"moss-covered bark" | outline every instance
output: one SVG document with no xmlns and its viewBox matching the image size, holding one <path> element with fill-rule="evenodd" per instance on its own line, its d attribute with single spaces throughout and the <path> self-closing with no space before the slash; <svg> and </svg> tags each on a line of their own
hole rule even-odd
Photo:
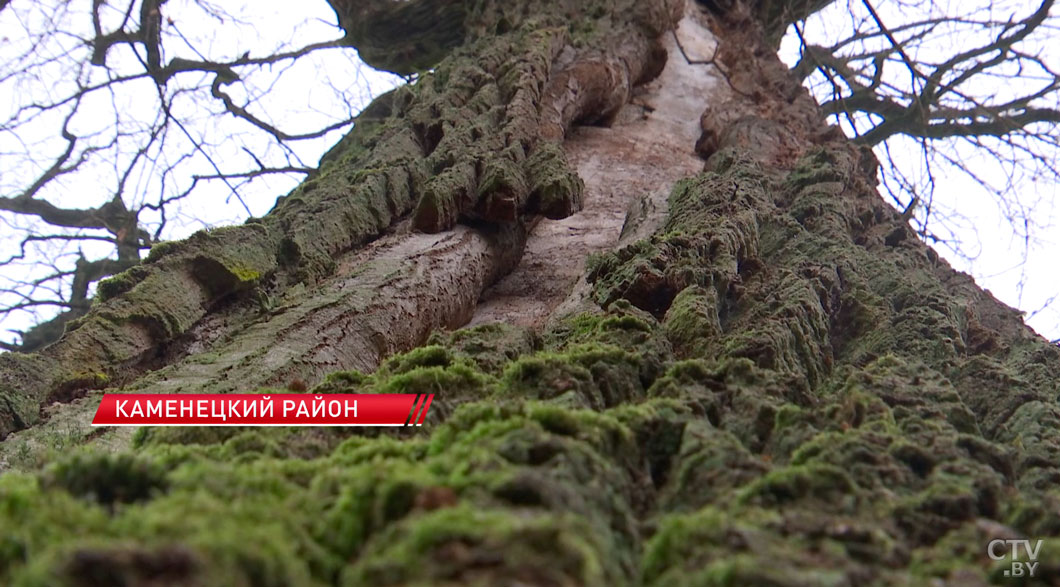
<svg viewBox="0 0 1060 587">
<path fill-rule="evenodd" d="M 937 258 L 875 193 L 875 159 L 824 127 L 810 102 L 769 54 L 756 22 L 718 15 L 723 61 L 746 65 L 731 77 L 744 90 L 712 105 L 703 121 L 707 169 L 672 190 L 666 223 L 651 236 L 594 259 L 589 269 L 595 311 L 565 317 L 543 333 L 498 324 L 434 334 L 425 346 L 389 357 L 373 372 L 337 370 L 309 392 L 436 392 L 427 425 L 415 432 L 320 429 L 159 428 L 139 430 L 129 450 L 113 455 L 93 447 L 0 477 L 0 581 L 17 585 L 203 584 L 208 585 L 816 585 L 968 585 L 1005 583 L 1008 562 L 987 558 L 990 540 L 1023 537 L 1044 540 L 1034 585 L 1060 582 L 1060 407 L 1060 349 L 1035 335 L 1007 308 Z M 9 376 L 31 378 L 41 357 L 29 356 Z"/>
<path fill-rule="evenodd" d="M 354 130 L 323 158 L 320 169 L 265 216 L 241 226 L 200 233 L 185 241 L 160 245 L 144 263 L 105 281 L 89 314 L 69 325 L 65 337 L 36 356 L 0 355 L 0 438 L 37 420 L 40 407 L 116 381 L 125 382 L 186 357 L 186 352 L 246 330 L 247 321 L 257 321 L 245 309 L 294 296 L 343 272 L 349 253 L 388 232 L 447 231 L 459 222 L 481 228 L 485 239 L 498 232 L 506 234 L 495 253 L 467 261 L 479 265 L 469 280 L 479 291 L 462 291 L 460 303 L 441 304 L 424 323 L 426 329 L 458 323 L 482 289 L 519 259 L 522 227 L 526 215 L 567 216 L 580 208 L 582 183 L 567 163 L 558 144 L 571 124 L 603 120 L 628 99 L 633 84 L 656 75 L 665 57 L 656 38 L 674 25 L 681 5 L 673 0 L 557 3 L 369 2 L 353 22 L 343 16 L 351 42 L 390 49 L 389 55 L 400 55 L 399 46 L 427 29 L 450 34 L 455 9 L 468 33 L 451 55 L 432 49 L 423 65 L 435 71 L 374 101 L 357 119 Z M 392 315 L 381 319 L 351 311 L 344 318 L 352 330 L 378 330 L 377 338 L 346 354 L 375 357 L 420 343 L 425 334 L 375 328 L 380 321 L 399 320 L 405 309 L 394 306 Z M 347 366 L 339 360 L 297 369 L 283 363 L 254 380 L 268 382 L 294 374 L 316 379 L 329 368 Z M 454 293 L 436 285 L 447 280 L 397 279 L 422 298 L 440 299 Z M 259 352 L 253 342 L 250 347 L 222 346 L 208 350 L 231 357 Z M 280 340 L 284 331 L 264 325 L 266 339 Z M 313 323 L 301 317 L 302 326 L 324 329 L 328 323 Z M 260 372 L 272 367 L 268 363 L 255 365 Z"/>
</svg>

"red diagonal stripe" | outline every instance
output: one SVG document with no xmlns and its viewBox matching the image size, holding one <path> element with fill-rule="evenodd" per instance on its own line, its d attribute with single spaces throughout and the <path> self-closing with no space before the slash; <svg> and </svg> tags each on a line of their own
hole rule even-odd
<svg viewBox="0 0 1060 587">
<path fill-rule="evenodd" d="M 409 426 L 415 426 L 418 419 L 418 415 L 423 407 L 427 398 L 427 393 L 420 396 L 418 404 L 419 404 L 413 412 L 411 420 L 409 422 Z"/>
<path fill-rule="evenodd" d="M 425 421 L 426 416 L 434 396 L 434 394 L 428 394 L 427 398 L 421 413 L 417 426 L 422 426 Z"/>
<path fill-rule="evenodd" d="M 419 406 L 423 399 L 424 395 L 418 393 L 416 399 L 413 403 L 408 416 L 405 422 L 406 427 L 411 423 L 415 423 L 415 416 L 418 410 Z"/>
</svg>

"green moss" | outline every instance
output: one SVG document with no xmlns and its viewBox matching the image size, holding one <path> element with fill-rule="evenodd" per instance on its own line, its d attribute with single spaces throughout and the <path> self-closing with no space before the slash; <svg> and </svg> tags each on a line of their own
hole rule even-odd
<svg viewBox="0 0 1060 587">
<path fill-rule="evenodd" d="M 589 370 L 579 365 L 573 364 L 563 356 L 555 356 L 541 355 L 517 360 L 506 369 L 503 379 L 505 391 L 515 397 L 531 400 L 553 400 L 568 407 L 577 408 L 604 409 L 604 401 L 595 385 Z"/>
<path fill-rule="evenodd" d="M 42 485 L 46 488 L 60 488 L 77 497 L 94 501 L 106 507 L 146 500 L 165 490 L 168 484 L 165 472 L 152 461 L 139 459 L 129 454 L 110 455 L 82 452 L 47 467 L 42 475 Z"/>
<path fill-rule="evenodd" d="M 529 187 L 522 166 L 509 157 L 499 157 L 488 162 L 480 175 L 476 197 L 478 204 L 475 212 L 486 220 L 494 222 L 510 222 L 516 219 L 519 210 L 525 207 L 529 196 Z"/>
<path fill-rule="evenodd" d="M 438 510 L 395 526 L 379 537 L 357 562 L 344 573 L 343 585 L 387 585 L 437 580 L 447 577 L 465 577 L 464 585 L 494 585 L 530 578 L 537 584 L 609 585 L 616 577 L 604 561 L 600 547 L 577 519 L 558 516 L 520 516 L 508 511 L 486 510 L 462 506 Z M 485 567 L 478 562 L 486 555 L 493 563 Z"/>
<path fill-rule="evenodd" d="M 471 361 L 484 372 L 495 375 L 501 374 L 507 362 L 540 349 L 542 341 L 533 330 L 500 323 L 490 323 L 448 333 L 434 333 L 428 344 L 444 346 L 457 356 Z"/>
<path fill-rule="evenodd" d="M 241 432 L 240 427 L 142 427 L 136 430 L 133 440 L 133 447 L 140 448 L 155 445 L 181 445 L 196 444 L 201 445 L 220 444 Z"/>
<path fill-rule="evenodd" d="M 89 581 L 97 581 L 111 585 L 133 585 L 164 581 L 176 584 L 200 579 L 194 570 L 203 563 L 197 554 L 181 546 L 163 545 L 148 547 L 130 542 L 96 540 L 83 541 L 50 551 L 18 577 L 17 585 L 21 587 L 67 585 L 82 585 Z"/>
<path fill-rule="evenodd" d="M 383 437 L 376 439 L 370 439 L 356 436 L 347 439 L 335 448 L 332 457 L 339 462 L 353 464 L 372 463 L 383 460 L 417 461 L 423 459 L 426 453 L 427 445 L 425 440 L 419 439 L 408 439 L 400 441 L 389 437 Z"/>
<path fill-rule="evenodd" d="M 664 228 L 648 239 L 640 240 L 614 252 L 591 258 L 588 267 L 588 275 L 596 301 L 604 307 L 618 299 L 624 299 L 657 317 L 665 315 L 676 295 L 687 287 L 696 285 L 714 289 L 722 298 L 738 275 L 742 264 L 756 256 L 758 251 L 758 220 L 745 204 L 757 204 L 765 200 L 765 190 L 758 179 L 753 179 L 753 165 L 741 164 L 732 167 L 723 174 L 707 173 L 677 183 L 670 195 L 668 220 Z"/>
<path fill-rule="evenodd" d="M 83 394 L 88 390 L 96 390 L 106 388 L 110 382 L 110 378 L 106 373 L 98 372 L 77 372 L 66 376 L 57 383 L 54 394 L 57 398 L 75 397 Z"/>
<path fill-rule="evenodd" d="M 221 450 L 218 454 L 219 458 L 236 462 L 249 457 L 254 459 L 266 456 L 273 457 L 279 457 L 285 454 L 276 440 L 268 435 L 254 431 L 248 431 L 229 437 L 221 446 Z"/>
<path fill-rule="evenodd" d="M 586 313 L 580 313 L 564 317 L 549 329 L 545 334 L 545 343 L 548 348 L 553 349 L 560 348 L 571 342 L 583 342 L 591 339 L 597 331 L 599 325 L 603 318 L 602 314 Z"/>
<path fill-rule="evenodd" d="M 306 513 L 293 509 L 283 510 L 282 502 L 246 492 L 237 499 L 219 499 L 204 491 L 192 492 L 182 491 L 154 501 L 144 507 L 127 511 L 112 523 L 116 535 L 125 541 L 136 539 L 147 545 L 171 542 L 174 537 L 180 537 L 180 543 L 194 552 L 200 562 L 193 577 L 201 584 L 242 584 L 272 586 L 311 583 L 310 567 L 321 564 L 316 560 L 321 556 L 297 525 L 296 517 Z M 67 558 L 76 553 L 67 551 Z"/>
<path fill-rule="evenodd" d="M 547 346 L 556 349 L 561 349 L 574 345 L 592 342 L 597 342 L 611 344 L 627 350 L 632 350 L 640 347 L 650 340 L 657 330 L 657 322 L 654 318 L 621 299 L 612 305 L 606 313 L 597 314 L 583 313 L 567 317 L 555 325 L 545 334 Z"/>
<path fill-rule="evenodd" d="M 683 427 L 678 446 L 671 457 L 670 468 L 664 478 L 665 484 L 660 489 L 660 510 L 666 512 L 693 511 L 705 505 L 719 505 L 733 500 L 733 492 L 759 478 L 769 470 L 769 463 L 764 459 L 750 453 L 734 435 L 714 428 L 701 421 L 693 421 Z"/>
<path fill-rule="evenodd" d="M 179 251 L 183 248 L 181 242 L 182 241 L 165 241 L 154 244 L 151 248 L 145 260 L 145 263 L 157 262 L 161 258 Z"/>
<path fill-rule="evenodd" d="M 681 291 L 675 298 L 664 319 L 667 336 L 682 355 L 687 356 L 703 355 L 709 347 L 720 339 L 722 332 L 717 309 L 718 303 L 717 294 L 713 289 L 693 286 Z"/>
<path fill-rule="evenodd" d="M 344 471 L 330 471 L 314 481 L 313 494 L 332 493 L 325 498 L 329 505 L 314 525 L 312 532 L 316 539 L 344 560 L 355 556 L 371 535 L 410 514 L 417 505 L 418 496 L 427 489 L 437 487 L 441 481 L 427 469 L 399 460 L 387 460 L 374 459 L 370 463 Z"/>
<path fill-rule="evenodd" d="M 338 371 L 327 374 L 323 381 L 312 389 L 312 393 L 351 393 L 370 380 L 369 376 L 355 370 L 349 370 L 347 371 Z"/>
<path fill-rule="evenodd" d="M 985 582 L 988 569 L 984 568 L 984 560 L 990 541 L 996 538 L 989 531 L 969 525 L 960 528 L 948 534 L 929 547 L 916 549 L 910 562 L 910 574 L 922 583 L 949 579 L 969 581 L 974 577 Z"/>
<path fill-rule="evenodd" d="M 666 517 L 660 524 L 659 530 L 647 545 L 641 567 L 643 585 L 706 585 L 717 586 L 764 585 L 792 586 L 801 585 L 847 585 L 853 566 L 843 562 L 841 553 L 819 549 L 792 539 L 778 536 L 775 532 L 781 521 L 777 515 L 754 509 L 723 512 L 714 508 L 705 508 L 694 513 Z M 816 551 L 813 557 L 808 556 L 811 547 Z"/>
<path fill-rule="evenodd" d="M 526 164 L 530 186 L 529 207 L 547 217 L 555 219 L 566 218 L 583 207 L 584 183 L 567 162 L 561 144 L 547 141 L 532 153 Z"/>
<path fill-rule="evenodd" d="M 103 509 L 94 505 L 87 505 L 65 491 L 44 491 L 36 477 L 11 473 L 0 475 L 0 535 L 0 578 L 10 578 L 11 571 L 35 560 L 55 545 L 70 539 L 72 534 L 102 532 L 106 525 L 107 515 Z"/>
<path fill-rule="evenodd" d="M 664 268 L 670 265 L 664 251 L 650 241 L 642 240 L 626 246 L 613 253 L 603 253 L 592 256 L 587 260 L 588 280 L 593 286 L 593 295 L 596 302 L 604 308 L 618 299 L 626 299 L 635 306 L 656 316 L 664 314 L 678 289 L 664 273 Z"/>
<path fill-rule="evenodd" d="M 549 400 L 571 407 L 600 410 L 644 395 L 644 383 L 641 379 L 642 365 L 638 356 L 607 345 L 591 344 L 573 347 L 563 354 L 541 353 L 513 361 L 505 371 L 502 379 L 505 391 L 519 398 L 543 400 Z"/>
<path fill-rule="evenodd" d="M 455 365 L 451 367 L 417 367 L 405 372 L 392 375 L 381 381 L 372 388 L 373 392 L 380 393 L 433 393 L 440 394 L 439 399 L 444 400 L 452 395 L 462 396 L 466 398 L 482 397 L 489 392 L 493 384 L 492 379 L 465 365 Z"/>
<path fill-rule="evenodd" d="M 791 405 L 786 405 L 780 407 L 777 411 L 774 423 L 774 430 L 779 431 L 797 425 L 806 420 L 806 411 L 797 406 Z"/>
<path fill-rule="evenodd" d="M 97 295 L 101 301 L 111 299 L 129 291 L 149 275 L 149 270 L 143 266 L 137 265 L 117 274 L 99 281 L 97 285 Z"/>
<path fill-rule="evenodd" d="M 1060 500 L 1060 496 L 1053 492 L 1040 493 L 1035 491 L 1015 496 L 1005 501 L 1000 519 L 1007 525 L 1028 536 L 1060 536 Z"/>
<path fill-rule="evenodd" d="M 942 421 L 960 432 L 978 433 L 979 429 L 976 417 L 949 380 L 917 360 L 907 360 L 892 354 L 885 354 L 861 370 L 850 372 L 843 385 L 846 390 L 872 394 L 889 406 L 896 406 L 889 410 L 897 420 L 914 416 L 925 420 Z"/>
<path fill-rule="evenodd" d="M 427 346 L 389 358 L 375 373 L 341 372 L 327 377 L 313 393 L 435 393 L 429 422 L 417 430 L 282 428 L 143 428 L 134 434 L 135 455 L 105 453 L 103 446 L 56 458 L 89 432 L 50 442 L 30 431 L 0 445 L 0 466 L 9 466 L 18 445 L 33 453 L 45 445 L 55 462 L 36 475 L 0 475 L 0 584 L 61 585 L 100 575 L 104 582 L 239 585 L 295 584 L 892 585 L 1002 578 L 982 555 L 991 538 L 1012 533 L 1048 538 L 1059 535 L 1060 413 L 1055 405 L 1057 351 L 1029 335 L 957 275 L 944 284 L 913 242 L 891 247 L 883 240 L 893 227 L 849 149 L 832 144 L 810 152 L 786 178 L 776 179 L 733 149 L 710 161 L 713 171 L 680 182 L 671 193 L 667 225 L 650 237 L 589 262 L 597 310 L 563 319 L 542 334 L 498 324 L 434 334 Z M 101 354 L 127 359 L 147 356 L 202 319 L 202 299 L 220 299 L 275 276 L 278 283 L 326 278 L 344 252 L 374 237 L 419 206 L 429 210 L 429 229 L 446 229 L 454 222 L 535 212 L 558 216 L 577 208 L 579 183 L 555 142 L 537 141 L 540 92 L 571 35 L 588 50 L 598 39 L 652 31 L 650 13 L 678 7 L 654 2 L 562 3 L 568 15 L 531 1 L 469 6 L 468 34 L 484 39 L 438 66 L 437 71 L 373 104 L 309 182 L 278 204 L 274 214 L 237 230 L 210 231 L 151 253 L 147 273 L 118 276 L 107 286 L 124 295 L 103 300 L 78 330 L 92 344 L 130 324 L 156 342 L 124 356 L 107 343 Z M 1 358 L 0 435 L 40 419 L 44 390 L 30 387 L 35 370 L 55 374 L 50 380 L 97 384 L 102 365 L 81 365 L 77 375 L 44 357 Z M 175 274 L 202 286 L 193 298 L 173 298 Z M 222 350 L 188 359 L 197 368 L 228 356 Z M 539 35 L 528 33 L 527 13 L 549 27 Z M 1043 582 L 1056 577 L 1043 559 Z M 581 10 L 600 20 L 576 23 Z"/>
<path fill-rule="evenodd" d="M 890 514 L 914 544 L 931 544 L 947 533 L 979 517 L 993 517 L 998 515 L 1002 486 L 998 475 L 986 467 L 965 461 L 938 465 L 931 473 L 926 487 L 918 492 L 894 503 Z"/>
<path fill-rule="evenodd" d="M 646 457 L 652 482 L 656 487 L 662 486 L 671 475 L 673 458 L 681 448 L 683 435 L 689 422 L 694 419 L 694 415 L 688 407 L 680 402 L 663 399 L 655 399 L 637 404 L 625 404 L 608 410 L 607 414 L 632 431 L 636 444 Z"/>
<path fill-rule="evenodd" d="M 423 346 L 386 360 L 380 367 L 380 373 L 397 375 L 408 372 L 421 367 L 448 367 L 453 364 L 454 360 L 452 352 L 443 347 L 435 345 Z"/>
<path fill-rule="evenodd" d="M 765 505 L 778 505 L 804 500 L 815 500 L 834 508 L 852 510 L 856 507 L 857 493 L 857 486 L 845 472 L 837 467 L 825 465 L 791 465 L 770 472 L 754 481 L 740 491 L 738 499 L 741 503 L 749 503 Z"/>
<path fill-rule="evenodd" d="M 843 181 L 844 177 L 837 168 L 840 163 L 835 156 L 832 150 L 823 147 L 813 148 L 809 154 L 800 159 L 795 167 L 785 179 L 790 189 L 796 190 L 811 185 L 839 181 Z"/>
</svg>

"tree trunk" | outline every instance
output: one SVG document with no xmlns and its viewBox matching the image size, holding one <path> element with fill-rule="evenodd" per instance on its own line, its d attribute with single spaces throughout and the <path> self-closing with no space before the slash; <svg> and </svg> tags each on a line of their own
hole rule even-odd
<svg viewBox="0 0 1060 587">
<path fill-rule="evenodd" d="M 1019 316 L 938 258 L 875 192 L 877 160 L 829 126 L 771 48 L 789 21 L 819 7 L 819 2 L 736 4 L 727 9 L 676 0 L 332 2 L 351 42 L 369 63 L 403 73 L 436 67 L 370 105 L 316 173 L 262 218 L 153 249 L 145 263 L 103 283 L 91 311 L 39 354 L 0 356 L 0 468 L 20 469 L 0 476 L 0 582 L 32 584 L 221 584 L 742 585 L 983 584 L 1003 577 L 987 549 L 992 539 L 1047 538 L 1060 534 L 1059 349 L 1025 328 Z M 436 392 L 428 424 L 414 434 L 303 429 L 88 429 L 100 391 L 239 392 L 304 384 L 314 392 Z M 1044 584 L 1060 579 L 1049 541 L 1035 573 Z M 87 452 L 63 456 L 69 445 L 87 443 Z"/>
</svg>

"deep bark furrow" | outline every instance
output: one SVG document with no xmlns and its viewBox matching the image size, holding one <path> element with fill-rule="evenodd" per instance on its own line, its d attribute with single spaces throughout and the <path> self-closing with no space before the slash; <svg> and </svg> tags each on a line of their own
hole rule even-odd
<svg viewBox="0 0 1060 587">
<path fill-rule="evenodd" d="M 665 213 L 666 199 L 676 181 L 699 171 L 704 163 L 694 152 L 703 97 L 719 82 L 710 72 L 710 65 L 689 63 L 677 48 L 673 35 L 665 35 L 662 44 L 668 55 L 664 69 L 655 79 L 635 89 L 632 100 L 614 114 L 608 126 L 579 126 L 570 132 L 563 149 L 585 187 L 585 201 L 579 213 L 557 221 L 543 220 L 531 230 L 521 264 L 509 276 L 485 293 L 470 324 L 475 325 L 496 321 L 540 328 L 572 293 L 573 288 L 583 278 L 586 256 L 611 249 L 617 244 L 632 209 L 655 218 Z M 679 26 L 687 42 L 713 43 L 711 35 L 697 19 L 698 10 L 691 6 Z M 575 295 L 566 306 L 577 307 L 581 296 Z M 656 226 L 644 226 L 640 232 L 649 234 Z"/>
<path fill-rule="evenodd" d="M 204 350 L 218 357 L 207 366 L 192 359 L 144 378 L 132 387 L 155 392 L 185 392 L 208 389 L 219 393 L 248 391 L 261 387 L 283 388 L 295 379 L 314 385 L 327 373 L 344 368 L 372 372 L 383 358 L 423 343 L 434 329 L 451 329 L 467 321 L 483 289 L 516 263 L 522 237 L 515 233 L 490 235 L 462 227 L 440 235 L 407 234 L 384 238 L 340 263 L 348 268 L 313 289 L 270 302 L 276 307 L 264 309 L 263 315 L 228 340 Z"/>
<path fill-rule="evenodd" d="M 516 27 L 506 34 L 483 37 L 446 59 L 431 76 L 380 98 L 361 114 L 353 131 L 323 158 L 320 170 L 278 203 L 272 212 L 243 226 L 201 233 L 189 240 L 160 246 L 144 263 L 101 284 L 101 304 L 75 323 L 76 329 L 42 352 L 43 358 L 0 356 L 0 394 L 12 396 L 4 404 L 20 408 L 0 410 L 0 437 L 37 419 L 34 404 L 62 400 L 115 381 L 123 383 L 181 357 L 170 349 L 184 345 L 191 328 L 225 303 L 240 299 L 281 297 L 291 287 L 314 287 L 335 272 L 337 256 L 373 240 L 411 212 L 414 228 L 431 232 L 450 229 L 459 221 L 514 225 L 526 214 L 539 212 L 558 219 L 580 208 L 582 185 L 555 142 L 539 137 L 541 114 L 555 109 L 545 89 L 553 78 L 553 62 L 563 54 L 569 59 L 558 79 L 581 88 L 572 113 L 582 117 L 587 106 L 605 103 L 618 107 L 628 98 L 631 83 L 657 72 L 655 36 L 673 25 L 675 4 L 658 0 L 626 7 L 595 14 L 599 28 L 572 45 L 568 21 L 556 16 L 566 11 L 593 22 L 592 7 L 566 7 L 544 14 L 556 23 L 551 27 Z M 616 54 L 615 70 L 599 71 L 591 56 Z M 407 341 L 378 343 L 382 350 L 402 349 Z M 416 10 L 434 10 L 424 2 L 407 7 Z M 562 137 L 573 118 L 560 121 Z M 379 4 L 382 16 L 389 19 L 389 8 Z M 371 32 L 386 37 L 385 27 Z"/>
</svg>

